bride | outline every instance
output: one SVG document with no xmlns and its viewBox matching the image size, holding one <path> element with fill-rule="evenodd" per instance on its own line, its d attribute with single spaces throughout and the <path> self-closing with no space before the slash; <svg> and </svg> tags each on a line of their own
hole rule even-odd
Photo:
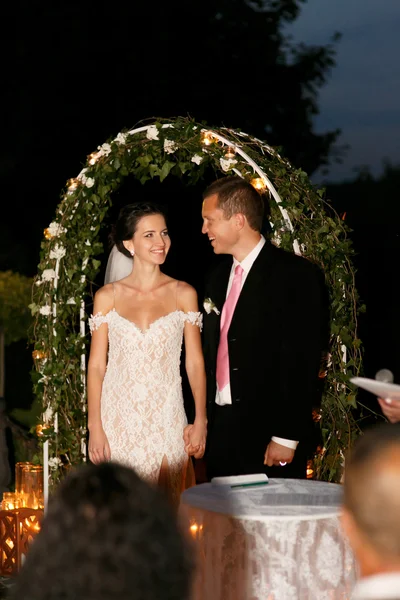
<svg viewBox="0 0 400 600">
<path fill-rule="evenodd" d="M 111 460 L 133 467 L 140 476 L 167 489 L 172 500 L 177 503 L 182 490 L 194 484 L 193 466 L 188 456 L 202 457 L 205 449 L 207 425 L 205 395 L 205 373 L 200 332 L 202 321 L 195 290 L 188 284 L 165 275 L 160 269 L 165 260 L 171 245 L 164 214 L 159 207 L 151 204 L 130 204 L 121 209 L 115 228 L 115 243 L 105 277 L 112 279 L 95 293 L 93 313 L 89 321 L 92 338 L 88 367 L 88 406 L 89 458 L 94 463 Z M 185 447 L 182 434 L 187 423 L 184 408 L 180 372 L 180 359 L 183 337 L 186 351 L 185 365 L 195 404 L 195 419 L 189 444 Z M 120 280 L 122 269 L 129 273 Z"/>
</svg>

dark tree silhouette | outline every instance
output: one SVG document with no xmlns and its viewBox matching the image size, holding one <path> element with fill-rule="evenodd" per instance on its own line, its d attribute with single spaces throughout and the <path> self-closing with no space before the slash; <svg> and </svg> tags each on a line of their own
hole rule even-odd
<svg viewBox="0 0 400 600">
<path fill-rule="evenodd" d="M 168 2 L 90 2 L 86 0 L 57 3 L 46 0 L 33 3 L 26 0 L 17 0 L 5 8 L 5 22 L 18 23 L 18 28 L 10 33 L 5 64 L 7 119 L 4 125 L 6 142 L 1 147 L 1 167 L 4 187 L 20 233 L 18 243 L 9 231 L 1 235 L 0 269 L 11 268 L 31 275 L 34 270 L 31 259 L 21 254 L 21 245 L 37 247 L 43 228 L 51 218 L 65 180 L 79 169 L 84 157 L 107 138 L 145 118 L 187 115 L 210 124 L 240 128 L 279 147 L 292 162 L 310 174 L 328 161 L 338 131 L 315 134 L 312 120 L 318 109 L 318 93 L 334 63 L 334 40 L 322 47 L 294 46 L 284 32 L 284 26 L 296 19 L 305 0 L 204 0 L 199 3 L 176 0 Z"/>
</svg>

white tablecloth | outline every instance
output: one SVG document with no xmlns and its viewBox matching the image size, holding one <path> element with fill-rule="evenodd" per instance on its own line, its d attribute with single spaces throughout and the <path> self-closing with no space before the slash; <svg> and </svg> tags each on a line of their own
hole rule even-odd
<svg viewBox="0 0 400 600">
<path fill-rule="evenodd" d="M 270 479 L 268 486 L 242 489 L 232 489 L 227 486 L 217 486 L 207 483 L 190 488 L 183 493 L 180 511 L 184 526 L 194 541 L 198 564 L 193 596 L 193 600 L 332 600 L 349 598 L 357 575 L 354 557 L 342 533 L 338 516 L 342 492 L 342 485 L 309 480 Z"/>
</svg>

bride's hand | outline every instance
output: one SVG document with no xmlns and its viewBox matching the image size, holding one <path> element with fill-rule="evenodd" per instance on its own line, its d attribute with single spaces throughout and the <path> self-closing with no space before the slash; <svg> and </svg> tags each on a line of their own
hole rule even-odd
<svg viewBox="0 0 400 600">
<path fill-rule="evenodd" d="M 185 445 L 185 450 L 190 444 L 190 433 L 193 426 L 191 423 L 184 428 L 183 438 Z"/>
<path fill-rule="evenodd" d="M 89 435 L 89 457 L 90 461 L 94 464 L 100 464 L 101 462 L 110 461 L 111 459 L 111 452 L 108 440 L 103 428 L 99 426 L 95 428 L 90 430 Z"/>
<path fill-rule="evenodd" d="M 189 456 L 193 456 L 197 459 L 202 458 L 204 454 L 205 450 L 207 431 L 207 421 L 203 420 L 195 419 L 193 425 L 190 425 L 185 428 L 184 433 L 185 449 Z"/>
</svg>

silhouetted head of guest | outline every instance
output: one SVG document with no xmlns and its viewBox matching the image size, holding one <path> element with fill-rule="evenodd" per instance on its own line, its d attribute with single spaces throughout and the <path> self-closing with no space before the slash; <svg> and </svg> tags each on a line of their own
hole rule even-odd
<svg viewBox="0 0 400 600">
<path fill-rule="evenodd" d="M 400 424 L 385 424 L 370 427 L 356 440 L 346 459 L 344 481 L 344 502 L 342 522 L 356 557 L 359 563 L 362 576 L 400 570 Z"/>
<path fill-rule="evenodd" d="M 11 594 L 14 600 L 183 600 L 188 599 L 192 569 L 191 552 L 179 530 L 175 514 L 160 491 L 141 480 L 132 469 L 112 463 L 79 467 L 62 481 L 51 498 L 41 529 L 30 548 L 24 565 L 18 575 Z"/>
</svg>

